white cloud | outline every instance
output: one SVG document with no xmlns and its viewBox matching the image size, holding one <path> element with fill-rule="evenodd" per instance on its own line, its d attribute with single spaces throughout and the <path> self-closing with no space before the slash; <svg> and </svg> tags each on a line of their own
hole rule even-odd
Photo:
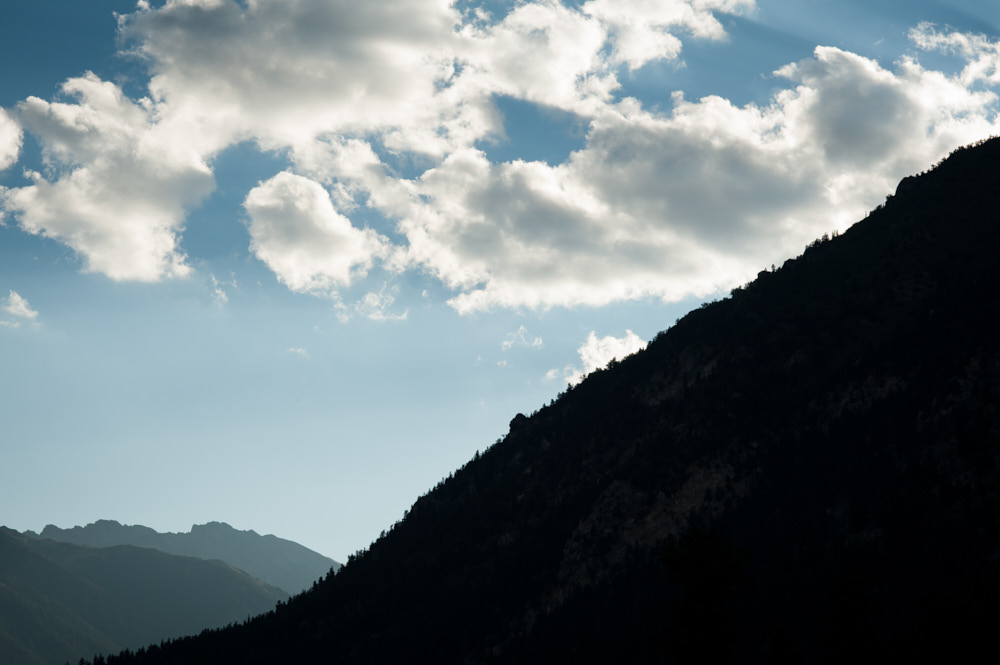
<svg viewBox="0 0 1000 665">
<path fill-rule="evenodd" d="M 956 31 L 940 31 L 931 23 L 923 22 L 909 32 L 910 39 L 923 50 L 936 50 L 961 54 L 968 62 L 959 76 L 965 85 L 972 85 L 978 82 L 982 82 L 995 85 L 1000 83 L 1000 42 L 994 42 L 984 35 L 964 33 Z"/>
<path fill-rule="evenodd" d="M 38 312 L 32 309 L 28 301 L 14 290 L 10 290 L 8 298 L 2 308 L 4 312 L 17 318 L 24 319 L 33 320 L 38 317 Z"/>
<path fill-rule="evenodd" d="M 565 380 L 572 385 L 578 384 L 589 374 L 595 370 L 607 366 L 610 361 L 615 359 L 620 360 L 644 348 L 647 344 L 631 330 L 626 330 L 625 336 L 620 338 L 609 336 L 598 338 L 595 332 L 591 331 L 583 345 L 578 350 L 579 356 L 583 366 L 582 370 L 570 366 L 566 368 Z M 546 375 L 546 379 L 554 379 L 558 374 L 558 370 L 550 370 Z"/>
<path fill-rule="evenodd" d="M 51 103 L 31 96 L 17 107 L 20 120 L 42 143 L 47 175 L 32 173 L 33 184 L 0 192 L 0 203 L 18 218 L 21 228 L 28 232 L 59 240 L 84 257 L 86 271 L 102 273 L 115 280 L 157 281 L 165 277 L 182 276 L 190 272 L 178 243 L 186 212 L 201 201 L 215 187 L 211 172 L 188 135 L 175 133 L 172 127 L 156 122 L 156 106 L 146 102 L 137 104 L 126 98 L 117 86 L 90 74 L 64 82 L 61 92 L 73 101 Z"/>
<path fill-rule="evenodd" d="M 455 15 L 447 1 L 399 0 L 391 12 L 381 3 L 259 0 L 241 5 L 230 0 L 170 0 L 158 8 L 139 2 L 136 12 L 119 17 L 120 32 L 132 50 L 146 58 L 153 75 L 149 85 L 150 97 L 135 104 L 115 86 L 91 74 L 66 81 L 62 91 L 68 103 L 29 98 L 18 107 L 19 122 L 40 141 L 46 160 L 46 175 L 34 174 L 34 185 L 0 191 L 0 206 L 19 219 L 22 229 L 66 243 L 82 256 L 87 270 L 121 280 L 155 281 L 189 273 L 180 238 L 186 213 L 205 198 L 215 185 L 207 163 L 222 147 L 251 138 L 266 148 L 288 148 L 329 132 L 389 132 L 412 137 L 405 147 L 413 149 L 422 137 L 446 134 L 477 114 L 470 104 L 466 113 L 450 109 L 444 125 L 434 124 L 437 106 L 420 115 L 443 77 L 454 70 L 450 53 Z M 10 124 L 4 115 L 2 161 L 11 160 Z M 411 125 L 431 123 L 426 131 Z M 441 151 L 438 145 L 423 148 Z"/>
<path fill-rule="evenodd" d="M 209 278 L 211 286 L 211 296 L 214 302 L 218 305 L 224 305 L 228 303 L 229 297 L 226 288 L 239 288 L 235 276 L 232 272 L 230 281 L 222 281 L 216 278 L 215 274 L 210 274 Z"/>
<path fill-rule="evenodd" d="M 7 298 L 0 301 L 0 311 L 4 312 L 10 318 L 4 319 L 0 319 L 0 325 L 7 327 L 19 327 L 22 322 L 35 322 L 39 315 L 37 311 L 32 309 L 28 301 L 14 290 L 10 290 Z"/>
<path fill-rule="evenodd" d="M 346 324 L 357 316 L 373 321 L 388 322 L 394 321 L 398 322 L 407 320 L 409 316 L 409 310 L 393 311 L 392 307 L 395 302 L 398 288 L 384 286 L 378 291 L 369 291 L 360 298 L 349 302 L 344 302 L 339 295 L 335 296 L 335 312 L 339 321 Z"/>
<path fill-rule="evenodd" d="M 612 301 L 654 296 L 669 300 L 711 293 L 745 281 L 765 265 L 780 262 L 822 233 L 847 226 L 883 200 L 901 177 L 927 168 L 957 146 L 1000 132 L 995 93 L 976 89 L 903 58 L 891 72 L 871 60 L 833 47 L 818 47 L 812 57 L 775 72 L 793 85 L 777 92 L 767 106 L 737 106 L 718 96 L 689 102 L 677 94 L 670 114 L 648 112 L 637 100 L 625 100 L 593 117 L 585 146 L 557 167 L 537 162 L 491 163 L 475 149 L 457 150 L 418 179 L 403 181 L 369 175 L 357 181 L 372 192 L 372 202 L 387 214 L 401 216 L 400 228 L 409 240 L 409 257 L 459 293 L 450 302 L 461 313 L 494 307 L 602 305 Z"/>
<path fill-rule="evenodd" d="M 576 111 L 596 112 L 618 84 L 604 45 L 618 36 L 624 18 L 598 2 L 590 15 L 552 0 L 519 3 L 497 23 L 480 21 L 483 12 L 461 15 L 449 0 L 395 0 L 377 3 L 358 3 L 345 0 L 258 0 L 244 6 L 232 0 L 170 1 L 155 9 L 143 8 L 120 18 L 121 33 L 152 67 L 151 95 L 175 116 L 197 121 L 206 133 L 256 139 L 267 148 L 307 151 L 315 140 L 330 136 L 376 137 L 389 150 L 441 156 L 503 130 L 491 98 L 501 93 Z M 630 14 L 641 24 L 643 34 L 685 29 L 700 37 L 718 38 L 723 34 L 712 12 L 735 12 L 753 4 L 747 0 L 676 0 L 666 3 L 632 3 Z M 676 44 L 661 50 L 646 48 L 646 59 L 677 57 Z"/>
<path fill-rule="evenodd" d="M 328 132 L 364 133 L 411 126 L 414 118 L 425 120 L 427 104 L 435 99 L 435 92 L 453 73 L 457 15 L 448 0 L 400 0 L 367 4 L 345 0 L 257 0 L 244 6 L 232 0 L 168 1 L 161 7 L 136 11 L 119 19 L 122 32 L 148 60 L 154 74 L 150 86 L 151 94 L 217 128 L 256 138 L 268 147 L 298 146 Z"/>
<path fill-rule="evenodd" d="M 395 302 L 399 287 L 391 287 L 385 284 L 377 291 L 371 291 L 366 294 L 350 308 L 342 308 L 346 311 L 350 309 L 366 318 L 376 321 L 402 321 L 408 319 L 408 309 L 401 312 L 392 312 L 392 306 Z"/>
<path fill-rule="evenodd" d="M 22 132 L 20 128 L 4 109 L 0 107 L 0 170 L 4 170 L 16 162 L 19 154 L 22 142 Z"/>
<path fill-rule="evenodd" d="M 289 156 L 293 168 L 256 186 L 245 198 L 252 251 L 292 290 L 339 298 L 339 291 L 364 278 L 378 261 L 389 271 L 422 270 L 454 291 L 450 303 L 459 312 L 506 308 L 592 305 L 648 297 L 676 300 L 732 287 L 800 249 L 819 234 L 846 226 L 881 201 L 901 177 L 925 169 L 955 147 L 1000 132 L 995 94 L 1000 46 L 986 38 L 920 25 L 909 35 L 917 48 L 953 51 L 968 63 L 952 78 L 904 57 L 891 68 L 831 46 L 774 72 L 778 90 L 767 104 L 738 106 L 720 96 L 689 100 L 676 93 L 672 109 L 661 112 L 632 99 L 616 100 L 620 73 L 659 60 L 680 60 L 684 40 L 726 38 L 719 16 L 752 11 L 752 0 L 590 0 L 578 8 L 552 0 L 518 3 L 496 20 L 481 11 L 460 12 L 450 0 L 390 0 L 373 4 L 336 0 L 169 0 L 155 9 L 145 2 L 119 20 L 124 42 L 150 64 L 149 98 L 135 102 L 93 75 L 69 80 L 63 88 L 71 102 L 24 101 L 13 120 L 41 143 L 47 164 L 31 186 L 0 191 L 0 203 L 29 232 L 59 239 L 83 256 L 87 269 L 117 278 L 152 281 L 188 273 L 180 236 L 186 214 L 212 191 L 211 158 L 227 145 L 246 140 Z M 477 146 L 505 131 L 494 101 L 499 94 L 579 114 L 589 127 L 585 145 L 560 165 L 520 161 L 493 164 Z M 361 301 L 340 308 L 349 315 L 390 318 L 391 293 L 369 289 Z M 366 205 L 397 224 L 397 244 L 350 221 Z M 389 154 L 396 163 L 428 165 L 420 176 L 403 177 L 383 161 Z M 0 137 L 0 161 L 16 151 Z"/>
<path fill-rule="evenodd" d="M 815 58 L 781 68 L 777 73 L 799 84 L 794 91 L 786 91 L 777 97 L 784 116 L 782 130 L 786 139 L 818 151 L 818 155 L 830 171 L 844 167 L 858 174 L 888 172 L 879 179 L 881 184 L 901 176 L 901 168 L 919 169 L 960 144 L 982 137 L 997 128 L 995 93 L 969 89 L 958 77 L 950 79 L 937 72 L 925 70 L 915 60 L 901 59 L 895 72 L 886 71 L 873 61 L 832 47 L 816 47 Z"/>
<path fill-rule="evenodd" d="M 336 211 L 326 190 L 319 184 L 305 177 L 283 172 L 260 184 L 247 195 L 244 206 L 250 218 L 248 228 L 251 238 L 251 251 L 262 261 L 293 291 L 321 294 L 330 293 L 365 274 L 375 259 L 385 253 L 385 240 L 369 229 L 360 230 L 353 227 L 348 219 Z"/>
<path fill-rule="evenodd" d="M 555 107 L 584 113 L 591 112 L 607 101 L 618 84 L 613 72 L 604 63 L 600 53 L 608 35 L 600 22 L 554 1 L 518 4 L 501 22 L 483 29 L 468 27 L 461 33 L 466 39 L 461 45 L 460 57 L 465 68 L 455 85 L 481 95 L 504 94 Z"/>
<path fill-rule="evenodd" d="M 543 346 L 543 342 L 542 338 L 530 335 L 526 327 L 522 324 L 517 330 L 508 334 L 505 340 L 501 344 L 502 351 L 507 351 L 516 346 L 520 347 L 539 348 Z"/>
<path fill-rule="evenodd" d="M 254 0 L 169 0 L 157 8 L 140 1 L 135 12 L 119 17 L 119 30 L 129 48 L 146 59 L 152 73 L 148 99 L 132 102 L 115 86 L 91 74 L 65 82 L 63 94 L 75 100 L 67 104 L 30 98 L 19 106 L 20 121 L 41 142 L 47 162 L 46 177 L 35 173 L 35 184 L 3 192 L 3 208 L 18 217 L 24 230 L 63 241 L 84 257 L 86 269 L 123 280 L 153 281 L 190 272 L 179 239 L 186 213 L 206 197 L 215 184 L 207 164 L 216 152 L 237 141 L 253 139 L 266 149 L 290 149 L 300 167 L 342 198 L 358 190 L 333 164 L 311 163 L 316 146 L 366 146 L 371 138 L 390 150 L 443 158 L 503 129 L 492 100 L 496 94 L 512 95 L 543 104 L 594 114 L 607 103 L 618 84 L 603 47 L 611 39 L 621 40 L 621 16 L 596 2 L 590 15 L 551 0 L 519 4 L 496 24 L 461 16 L 449 0 L 395 0 L 390 3 L 357 3 L 344 0 Z M 278 243 L 275 224 L 260 223 L 257 230 L 275 232 L 254 239 L 258 254 L 291 289 L 325 293 L 346 283 L 343 247 L 324 259 L 314 247 L 292 248 L 300 240 L 311 243 L 312 234 L 284 234 Z M 747 3 L 677 0 L 669 17 L 656 3 L 632 7 L 646 33 L 681 29 L 717 38 L 711 11 L 729 11 Z M 644 58 L 675 58 L 676 43 L 667 48 L 645 52 Z M 369 262 L 353 249 L 346 263 L 362 272 Z M 307 257 L 301 270 L 285 260 L 298 250 Z M 262 189 L 256 188 L 247 201 L 254 204 Z M 396 208 L 405 188 L 395 187 Z M 451 283 L 456 275 L 450 268 L 443 276 Z"/>
<path fill-rule="evenodd" d="M 307 359 L 309 358 L 309 354 L 307 349 L 302 347 L 289 347 L 286 351 L 290 354 L 300 358 Z"/>
<path fill-rule="evenodd" d="M 713 12 L 721 12 L 733 14 L 752 9 L 755 5 L 754 0 L 700 0 L 680 2 L 665 2 L 653 0 L 592 0 L 583 5 L 582 11 L 601 20 L 609 29 L 613 37 L 613 62 L 626 64 L 632 69 L 636 69 L 655 59 L 673 59 L 679 57 L 681 50 L 681 40 L 672 32 L 685 29 L 696 37 L 706 39 L 724 39 L 725 31 Z"/>
</svg>

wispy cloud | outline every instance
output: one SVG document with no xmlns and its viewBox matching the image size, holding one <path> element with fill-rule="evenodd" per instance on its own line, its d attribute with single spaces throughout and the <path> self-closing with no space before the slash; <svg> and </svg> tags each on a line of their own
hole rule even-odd
<svg viewBox="0 0 1000 665">
<path fill-rule="evenodd" d="M 523 324 L 517 330 L 508 334 L 505 340 L 501 344 L 502 351 L 507 351 L 515 347 L 540 348 L 544 345 L 541 337 L 532 336 Z"/>
<path fill-rule="evenodd" d="M 213 274 L 209 275 L 211 294 L 213 301 L 218 305 L 224 305 L 228 303 L 229 297 L 226 288 L 238 289 L 238 284 L 234 273 L 230 273 L 231 280 L 225 281 L 220 280 Z"/>
<path fill-rule="evenodd" d="M 995 85 L 1000 83 L 1000 42 L 991 40 L 986 35 L 963 33 L 952 30 L 941 30 L 932 23 L 922 22 L 909 32 L 910 40 L 921 49 L 928 51 L 939 51 L 956 53 L 962 56 L 967 63 L 959 77 L 965 85 L 973 85 L 978 82 Z"/>
<path fill-rule="evenodd" d="M 375 321 L 404 321 L 408 319 L 409 310 L 393 311 L 393 309 L 399 289 L 398 285 L 391 285 L 385 283 L 376 291 L 370 291 L 354 302 L 346 303 L 337 297 L 335 306 L 336 314 L 339 320 L 344 323 L 348 322 L 356 315 Z"/>
<path fill-rule="evenodd" d="M 0 309 L 6 318 L 0 318 L 0 325 L 7 327 L 18 327 L 23 323 L 34 323 L 38 319 L 39 313 L 31 307 L 28 301 L 14 290 L 10 290 L 7 298 L 0 301 Z"/>
</svg>

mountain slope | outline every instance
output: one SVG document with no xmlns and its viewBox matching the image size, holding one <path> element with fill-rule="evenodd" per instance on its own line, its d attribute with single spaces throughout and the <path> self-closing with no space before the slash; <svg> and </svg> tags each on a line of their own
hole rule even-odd
<svg viewBox="0 0 1000 665">
<path fill-rule="evenodd" d="M 261 536 L 253 531 L 239 531 L 224 523 L 212 522 L 202 525 L 194 525 L 189 533 L 160 533 L 142 525 L 123 525 L 113 520 L 100 520 L 87 526 L 61 529 L 52 525 L 46 526 L 40 534 L 40 538 L 95 547 L 106 547 L 124 545 L 157 549 L 167 553 L 210 560 L 218 559 L 290 594 L 297 593 L 309 587 L 332 568 L 337 569 L 340 564 L 297 543 L 271 535 Z"/>
<path fill-rule="evenodd" d="M 73 575 L 26 547 L 23 539 L 15 532 L 0 528 L 0 662 L 7 664 L 41 665 L 99 652 L 106 652 L 122 646 L 83 619 L 80 614 L 100 615 L 102 606 L 113 604 L 102 591 Z"/>
<path fill-rule="evenodd" d="M 0 529 L 0 661 L 7 665 L 63 662 L 102 652 L 106 653 L 233 623 L 269 610 L 288 597 L 285 593 L 223 563 L 165 554 L 155 550 L 125 546 L 98 548 L 27 538 L 12 530 Z"/>
<path fill-rule="evenodd" d="M 831 662 L 908 658 L 961 660 L 992 644 L 1000 582 L 1000 342 L 995 327 L 1000 318 L 1000 140 L 958 151 L 932 172 L 902 183 L 897 195 L 837 239 L 819 241 L 775 272 L 766 272 L 727 299 L 693 311 L 634 356 L 598 372 L 531 417 L 514 417 L 509 435 L 416 501 L 404 519 L 332 577 L 273 612 L 234 629 L 181 640 L 123 663 L 382 663 Z"/>
</svg>

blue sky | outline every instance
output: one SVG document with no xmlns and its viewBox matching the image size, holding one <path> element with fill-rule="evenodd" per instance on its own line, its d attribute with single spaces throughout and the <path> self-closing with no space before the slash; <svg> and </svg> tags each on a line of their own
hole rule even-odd
<svg viewBox="0 0 1000 665">
<path fill-rule="evenodd" d="M 340 560 L 367 544 L 442 477 L 503 435 L 513 414 L 536 410 L 589 370 L 636 349 L 690 309 L 800 252 L 808 241 L 860 219 L 906 175 L 926 169 L 956 147 L 1000 132 L 1000 8 L 977 1 L 618 0 L 501 2 L 288 0 L 172 0 L 161 2 L 48 0 L 0 7 L 0 468 L 0 522 L 20 530 L 112 519 L 174 531 L 211 520 L 290 538 Z"/>
</svg>

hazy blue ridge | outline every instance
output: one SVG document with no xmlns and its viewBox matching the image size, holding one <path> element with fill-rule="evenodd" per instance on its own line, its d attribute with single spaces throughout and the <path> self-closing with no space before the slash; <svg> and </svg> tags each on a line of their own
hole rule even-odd
<svg viewBox="0 0 1000 665">
<path fill-rule="evenodd" d="M 131 546 L 93 547 L 28 537 L 3 527 L 0 531 L 0 662 L 4 665 L 75 662 L 98 653 L 109 653 L 224 626 L 273 609 L 276 603 L 287 600 L 288 594 L 220 561 L 210 561 Z"/>
<path fill-rule="evenodd" d="M 90 623 L 107 623 L 109 612 L 117 604 L 105 592 L 62 568 L 29 548 L 24 539 L 15 531 L 0 527 L 0 662 L 9 665 L 55 663 L 74 656 L 78 657 L 119 648 L 123 645 Z"/>
<path fill-rule="evenodd" d="M 67 530 L 48 524 L 38 537 L 74 544 L 101 547 L 129 545 L 156 549 L 167 553 L 209 560 L 220 560 L 292 595 L 306 589 L 332 569 L 340 568 L 339 563 L 297 543 L 271 535 L 261 536 L 252 530 L 241 531 L 221 522 L 212 522 L 202 525 L 194 525 L 188 533 L 162 533 L 141 525 L 124 525 L 112 520 L 99 520 L 84 527 L 76 526 Z"/>
</svg>

